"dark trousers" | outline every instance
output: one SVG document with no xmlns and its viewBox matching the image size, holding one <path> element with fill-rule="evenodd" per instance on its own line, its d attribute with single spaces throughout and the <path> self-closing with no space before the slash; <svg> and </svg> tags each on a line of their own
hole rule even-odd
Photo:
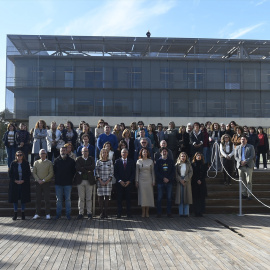
<svg viewBox="0 0 270 270">
<path fill-rule="evenodd" d="M 224 182 L 228 182 L 226 183 L 230 184 L 232 175 L 233 175 L 234 167 L 234 161 L 232 158 L 231 160 L 224 158 L 222 158 L 222 162 L 224 167 L 228 173 L 229 174 L 228 176 L 224 169 L 223 170 L 224 178 Z"/>
<path fill-rule="evenodd" d="M 265 148 L 265 146 L 259 146 L 257 147 L 256 162 L 256 167 L 259 168 L 260 156 L 260 154 L 262 154 L 263 160 L 263 164 L 264 168 L 267 168 L 267 162 L 266 153 L 267 155 Z"/>
<path fill-rule="evenodd" d="M 60 154 L 59 150 L 56 148 L 52 147 L 51 150 L 51 152 L 48 152 L 48 158 L 52 163 L 56 157 L 57 158 Z"/>
<path fill-rule="evenodd" d="M 126 203 L 127 215 L 131 215 L 131 198 L 132 184 L 130 184 L 126 187 L 124 187 L 119 183 L 117 183 L 117 197 L 118 211 L 118 215 L 121 215 L 122 213 L 122 202 L 125 197 Z"/>
<path fill-rule="evenodd" d="M 36 214 L 40 216 L 41 214 L 41 204 L 42 192 L 44 196 L 45 206 L 45 213 L 46 215 L 50 214 L 50 182 L 46 182 L 42 184 L 36 183 Z"/>
</svg>

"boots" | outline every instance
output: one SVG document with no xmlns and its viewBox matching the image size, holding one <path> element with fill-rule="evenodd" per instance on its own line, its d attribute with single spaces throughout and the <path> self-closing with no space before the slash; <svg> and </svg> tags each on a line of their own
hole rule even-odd
<svg viewBox="0 0 270 270">
<path fill-rule="evenodd" d="M 145 217 L 146 207 L 142 207 L 142 217 Z"/>
<path fill-rule="evenodd" d="M 149 207 L 145 207 L 146 211 L 145 210 L 145 215 L 148 219 L 149 217 Z"/>
<path fill-rule="evenodd" d="M 17 212 L 14 212 L 14 214 L 12 218 L 12 220 L 17 220 Z"/>
<path fill-rule="evenodd" d="M 25 213 L 23 212 L 21 213 L 22 219 L 23 220 L 25 220 Z"/>
</svg>

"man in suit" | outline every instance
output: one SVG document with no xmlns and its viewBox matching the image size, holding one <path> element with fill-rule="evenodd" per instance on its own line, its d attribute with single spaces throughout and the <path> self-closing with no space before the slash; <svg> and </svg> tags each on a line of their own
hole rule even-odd
<svg viewBox="0 0 270 270">
<path fill-rule="evenodd" d="M 243 182 L 247 187 L 249 190 L 248 192 L 246 188 L 242 183 L 242 198 L 246 198 L 249 200 L 253 199 L 252 198 L 250 192 L 252 192 L 252 176 L 254 165 L 254 161 L 255 151 L 253 146 L 249 144 L 247 144 L 247 139 L 245 135 L 242 135 L 240 141 L 241 139 L 241 144 L 236 147 L 235 152 L 235 158 L 237 162 L 237 167 L 239 175 L 239 178 L 241 178 Z"/>
<path fill-rule="evenodd" d="M 122 201 L 125 196 L 126 201 L 127 215 L 128 218 L 132 218 L 131 211 L 131 199 L 132 183 L 134 182 L 135 178 L 135 165 L 133 160 L 128 158 L 128 150 L 125 148 L 121 150 L 121 158 L 120 158 L 115 162 L 114 169 L 114 175 L 116 179 L 117 185 L 117 199 L 118 207 L 117 218 L 121 218 L 122 214 Z"/>
</svg>

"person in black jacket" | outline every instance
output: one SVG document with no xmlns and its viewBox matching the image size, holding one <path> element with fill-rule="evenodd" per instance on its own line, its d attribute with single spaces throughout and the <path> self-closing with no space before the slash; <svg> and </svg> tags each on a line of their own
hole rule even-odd
<svg viewBox="0 0 270 270">
<path fill-rule="evenodd" d="M 263 163 L 264 169 L 267 169 L 267 154 L 269 150 L 269 146 L 268 137 L 266 133 L 264 132 L 262 127 L 260 125 L 257 130 L 257 135 L 259 139 L 259 142 L 257 148 L 256 163 L 256 167 L 254 167 L 259 169 L 260 154 L 262 154 L 263 159 Z"/>
<path fill-rule="evenodd" d="M 2 140 L 3 141 L 6 148 L 7 155 L 8 159 L 8 168 L 10 168 L 11 163 L 15 158 L 15 153 L 17 148 L 16 141 L 16 129 L 14 124 L 13 123 L 9 123 L 7 127 L 7 131 L 5 132 L 3 137 Z"/>
<path fill-rule="evenodd" d="M 26 160 L 28 160 L 28 153 L 29 145 L 30 135 L 28 131 L 26 129 L 26 125 L 20 122 L 19 129 L 16 133 L 16 143 L 19 150 L 21 150 L 24 154 Z"/>
<path fill-rule="evenodd" d="M 69 221 L 72 218 L 70 217 L 71 211 L 71 201 L 70 197 L 71 197 L 72 184 L 74 175 L 76 171 L 75 166 L 75 161 L 67 155 L 67 151 L 66 147 L 62 147 L 61 149 L 60 147 L 60 156 L 55 159 L 53 167 L 54 167 L 55 181 L 55 187 L 57 202 L 56 207 L 57 205 L 55 221 L 61 217 L 63 197 L 63 195 L 65 196 L 65 200 L 66 216 Z"/>
<path fill-rule="evenodd" d="M 115 161 L 114 170 L 114 175 L 116 179 L 117 187 L 117 197 L 118 209 L 117 218 L 121 218 L 122 214 L 122 202 L 124 196 L 126 200 L 127 216 L 128 218 L 132 218 L 131 211 L 131 193 L 133 185 L 135 178 L 135 165 L 133 160 L 128 158 L 128 150 L 125 148 L 121 150 L 121 158 Z"/>
<path fill-rule="evenodd" d="M 78 137 L 77 133 L 74 128 L 73 123 L 71 121 L 67 121 L 66 125 L 66 129 L 63 130 L 62 137 L 66 144 L 67 143 L 71 143 L 73 145 L 73 149 L 77 149 L 76 147 L 77 137 Z"/>
<path fill-rule="evenodd" d="M 196 122 L 195 122 L 193 126 L 194 127 L 192 132 L 190 134 L 191 153 L 191 157 L 193 157 L 196 152 L 200 152 L 203 153 L 203 135 L 200 129 L 200 123 Z"/>
<path fill-rule="evenodd" d="M 166 190 L 167 198 L 167 215 L 170 219 L 172 216 L 171 212 L 172 198 L 172 188 L 175 175 L 175 169 L 173 160 L 169 159 L 168 156 L 168 150 L 165 146 L 160 149 L 161 156 L 156 162 L 155 167 L 155 171 L 157 187 L 158 192 L 157 207 L 157 216 L 159 219 L 162 215 L 162 211 L 161 204 L 162 203 L 163 191 Z"/>
<path fill-rule="evenodd" d="M 207 164 L 204 163 L 204 159 L 202 153 L 198 152 L 196 152 L 193 158 L 192 163 L 193 173 L 191 185 L 192 185 L 192 191 L 193 205 L 196 218 L 197 217 L 202 217 L 205 209 L 205 198 L 207 195 L 206 181 L 205 180 L 207 173 Z"/>
<path fill-rule="evenodd" d="M 11 164 L 10 170 L 9 173 L 10 180 L 9 185 L 9 202 L 14 204 L 14 215 L 12 219 L 15 220 L 17 219 L 18 202 L 20 199 L 21 203 L 21 208 L 22 220 L 25 220 L 25 203 L 27 203 L 31 201 L 30 185 L 30 180 L 31 172 L 29 164 L 26 160 L 22 151 L 17 151 L 15 155 L 15 159 Z"/>
</svg>

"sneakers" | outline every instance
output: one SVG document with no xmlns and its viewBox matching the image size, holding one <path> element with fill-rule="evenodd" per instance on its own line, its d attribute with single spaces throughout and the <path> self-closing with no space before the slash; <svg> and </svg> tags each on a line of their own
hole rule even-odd
<svg viewBox="0 0 270 270">
<path fill-rule="evenodd" d="M 32 219 L 35 220 L 39 219 L 41 217 L 38 215 L 36 213 Z"/>
<path fill-rule="evenodd" d="M 259 168 L 255 167 L 254 166 L 254 170 L 257 170 Z"/>
<path fill-rule="evenodd" d="M 46 215 L 46 220 L 50 220 L 51 218 L 50 214 Z"/>
</svg>

